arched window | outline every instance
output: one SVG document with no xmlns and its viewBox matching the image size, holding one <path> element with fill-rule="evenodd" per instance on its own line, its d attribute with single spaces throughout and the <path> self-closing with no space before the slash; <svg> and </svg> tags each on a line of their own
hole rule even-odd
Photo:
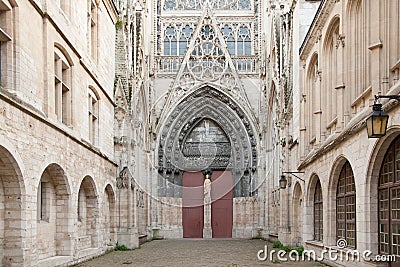
<svg viewBox="0 0 400 267">
<path fill-rule="evenodd" d="M 249 27 L 245 25 L 231 24 L 232 25 L 225 24 L 221 29 L 222 34 L 227 45 L 227 49 L 231 56 L 236 56 L 251 55 L 251 33 Z"/>
<path fill-rule="evenodd" d="M 389 147 L 386 153 L 380 170 L 378 191 L 379 197 L 379 209 L 378 213 L 379 223 L 379 253 L 400 255 L 400 139 L 398 136 Z"/>
<path fill-rule="evenodd" d="M 182 56 L 184 55 L 188 46 L 189 46 L 190 40 L 193 30 L 189 25 L 187 25 L 181 29 L 179 41 L 179 55 Z"/>
<path fill-rule="evenodd" d="M 238 30 L 238 36 L 237 55 L 250 55 L 251 53 L 251 44 L 250 33 L 249 28 L 245 26 L 241 26 Z"/>
<path fill-rule="evenodd" d="M 338 44 L 340 19 L 335 18 L 331 23 L 328 29 L 324 47 L 324 69 L 326 73 L 323 78 L 323 85 L 326 91 L 323 97 L 324 106 L 326 106 L 325 118 L 326 120 L 328 133 L 334 133 L 336 123 L 334 123 L 335 119 L 337 115 L 337 107 L 338 105 L 336 88 L 338 84 L 338 61 L 340 60 L 339 51 L 339 46 L 342 44 Z"/>
<path fill-rule="evenodd" d="M 165 31 L 164 42 L 164 55 L 177 55 L 177 36 L 176 31 L 174 27 L 168 26 Z"/>
<path fill-rule="evenodd" d="M 314 240 L 318 241 L 322 241 L 323 239 L 323 208 L 322 191 L 321 184 L 318 178 L 317 181 L 315 188 L 314 199 Z"/>
<path fill-rule="evenodd" d="M 72 113 L 71 108 L 72 104 L 71 103 L 71 66 L 68 61 L 65 55 L 61 51 L 57 49 L 54 54 L 54 78 L 55 82 L 54 103 L 54 108 L 57 119 L 66 125 L 70 125 L 72 121 L 71 118 Z"/>
<path fill-rule="evenodd" d="M 346 162 L 342 168 L 340 173 L 339 178 L 337 189 L 336 209 L 337 213 L 336 219 L 337 231 L 337 239 L 346 239 L 348 247 L 355 248 L 356 246 L 356 194 L 354 178 L 353 172 L 349 162 Z"/>
<path fill-rule="evenodd" d="M 310 129 L 308 136 L 308 140 L 311 145 L 318 143 L 317 137 L 319 134 L 318 128 L 319 124 L 318 118 L 321 113 L 320 110 L 320 93 L 319 88 L 317 85 L 320 76 L 318 55 L 314 54 L 311 59 L 308 68 L 306 83 L 307 91 L 308 95 L 309 95 L 307 103 L 307 108 L 306 113 L 308 114 L 307 123 L 306 127 Z"/>
<path fill-rule="evenodd" d="M 224 37 L 225 41 L 227 45 L 228 53 L 229 51 L 230 55 L 234 55 L 236 54 L 235 49 L 235 39 L 233 31 L 231 26 L 225 25 L 221 30 Z"/>
<path fill-rule="evenodd" d="M 350 58 L 347 59 L 349 69 L 353 73 L 350 76 L 349 84 L 346 84 L 346 88 L 348 87 L 352 90 L 349 90 L 351 101 L 355 101 L 371 84 L 370 76 L 370 52 L 368 48 L 369 44 L 368 29 L 369 20 L 363 15 L 368 13 L 364 10 L 366 1 L 358 0 L 352 0 L 348 2 L 348 8 L 349 12 L 348 17 L 348 32 L 346 35 L 347 40 Z"/>
</svg>

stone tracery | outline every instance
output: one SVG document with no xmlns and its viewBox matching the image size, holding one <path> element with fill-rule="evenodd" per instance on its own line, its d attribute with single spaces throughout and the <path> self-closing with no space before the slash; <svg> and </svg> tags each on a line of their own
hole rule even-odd
<svg viewBox="0 0 400 267">
<path fill-rule="evenodd" d="M 258 23 L 254 19 L 248 12 L 240 12 L 238 17 L 234 19 L 227 14 L 223 15 L 223 10 L 230 10 L 236 13 L 247 10 L 240 10 L 224 9 L 224 7 L 238 4 L 241 1 L 227 0 L 223 1 L 221 0 L 212 2 L 208 5 L 205 4 L 206 1 L 198 1 L 191 3 L 181 0 L 177 2 L 175 0 L 159 2 L 160 5 L 166 5 L 170 2 L 180 6 L 187 5 L 192 7 L 199 5 L 199 10 L 213 10 L 218 19 L 214 29 L 209 18 L 205 21 L 198 21 L 198 15 L 193 18 L 193 13 L 187 16 L 177 17 L 166 12 L 161 12 L 162 16 L 159 19 L 160 34 L 158 38 L 159 42 L 157 48 L 160 54 L 157 59 L 157 66 L 159 73 L 173 73 L 179 70 L 181 65 L 185 64 L 183 56 L 189 47 L 192 39 L 198 39 L 194 34 L 200 23 L 201 27 L 210 25 L 213 30 L 218 31 L 219 37 L 214 41 L 208 40 L 216 46 L 220 45 L 225 46 L 229 54 L 237 72 L 249 74 L 257 72 L 257 65 L 256 54 L 258 53 L 257 40 Z M 193 9 L 179 9 L 180 12 L 189 11 Z M 256 7 L 259 1 L 255 1 Z M 253 5 L 250 0 L 249 6 Z"/>
<path fill-rule="evenodd" d="M 204 6 L 209 1 L 212 8 L 218 10 L 251 10 L 252 6 L 250 0 L 216 0 L 212 1 L 196 0 L 165 0 L 164 3 L 163 9 L 167 11 L 184 10 L 201 10 Z"/>
</svg>

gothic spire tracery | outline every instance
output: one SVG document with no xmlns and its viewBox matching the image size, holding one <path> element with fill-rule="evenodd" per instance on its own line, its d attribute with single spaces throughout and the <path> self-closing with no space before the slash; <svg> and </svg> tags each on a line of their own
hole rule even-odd
<svg viewBox="0 0 400 267">
<path fill-rule="evenodd" d="M 210 5 L 207 5 L 195 31 L 175 80 L 173 88 L 187 90 L 191 88 L 196 84 L 210 82 L 222 85 L 233 91 L 240 91 L 241 85 L 236 71 L 227 47 L 223 34 L 219 28 L 216 20 L 213 16 Z"/>
</svg>

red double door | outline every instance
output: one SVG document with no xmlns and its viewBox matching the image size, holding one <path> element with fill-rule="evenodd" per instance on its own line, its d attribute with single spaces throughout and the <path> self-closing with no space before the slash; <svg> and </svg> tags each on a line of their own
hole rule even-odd
<svg viewBox="0 0 400 267">
<path fill-rule="evenodd" d="M 233 177 L 231 171 L 213 171 L 211 178 L 211 197 L 212 201 L 211 208 L 211 215 L 212 237 L 215 238 L 228 238 L 232 237 L 233 214 Z M 182 180 L 183 189 L 182 196 L 182 213 L 183 235 L 184 238 L 203 238 L 204 213 L 204 207 L 203 203 L 204 193 L 204 175 L 200 172 L 184 172 Z"/>
</svg>

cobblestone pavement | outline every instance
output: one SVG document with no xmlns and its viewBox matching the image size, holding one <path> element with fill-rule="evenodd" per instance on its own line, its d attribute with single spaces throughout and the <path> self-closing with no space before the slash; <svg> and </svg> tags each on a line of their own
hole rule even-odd
<svg viewBox="0 0 400 267">
<path fill-rule="evenodd" d="M 260 240 L 232 239 L 212 239 L 208 240 L 200 239 L 177 239 L 173 240 L 157 240 L 143 244 L 140 249 L 129 251 L 116 251 L 87 262 L 76 265 L 82 267 L 103 267 L 119 266 L 123 267 L 130 266 L 146 266 L 157 267 L 166 266 L 170 267 L 177 266 L 193 266 L 197 267 L 204 266 L 226 267 L 277 266 L 301 266 L 314 267 L 325 266 L 319 263 L 306 261 L 304 262 L 284 262 L 280 263 L 268 261 L 259 261 L 257 258 L 257 252 L 265 247 L 266 241 Z M 271 251 L 271 244 L 268 244 L 268 251 Z"/>
</svg>

